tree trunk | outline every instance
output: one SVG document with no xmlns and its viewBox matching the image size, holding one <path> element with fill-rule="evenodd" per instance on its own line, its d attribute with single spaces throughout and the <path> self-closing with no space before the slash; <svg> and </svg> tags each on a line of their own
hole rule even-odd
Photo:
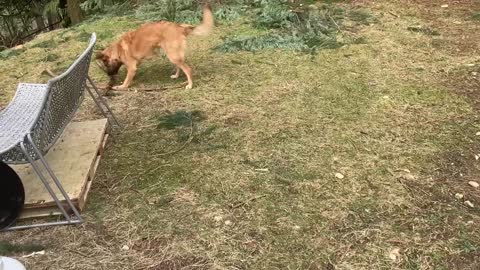
<svg viewBox="0 0 480 270">
<path fill-rule="evenodd" d="M 70 18 L 73 25 L 74 25 L 81 22 L 83 19 L 83 15 L 82 11 L 80 7 L 80 0 L 67 0 L 67 11 L 68 15 Z"/>
<path fill-rule="evenodd" d="M 53 25 L 56 21 L 55 16 L 49 12 L 47 15 L 47 22 L 49 26 L 48 29 L 48 31 L 53 31 L 55 28 L 55 26 Z"/>
<path fill-rule="evenodd" d="M 36 30 L 44 29 L 45 27 L 45 23 L 43 15 L 40 7 L 37 2 L 33 1 L 32 2 L 32 12 L 34 15 L 35 16 Z"/>
<path fill-rule="evenodd" d="M 45 29 L 45 25 L 44 18 L 41 16 L 37 16 L 36 18 L 35 16 L 36 27 L 37 27 L 36 29 L 38 30 L 43 29 L 41 30 Z"/>
</svg>

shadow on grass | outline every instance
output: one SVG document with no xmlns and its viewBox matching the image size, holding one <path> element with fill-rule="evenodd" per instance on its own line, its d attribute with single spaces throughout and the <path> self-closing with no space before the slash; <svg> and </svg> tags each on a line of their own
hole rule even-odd
<svg viewBox="0 0 480 270">
<path fill-rule="evenodd" d="M 5 241 L 0 241 L 0 254 L 5 256 L 12 255 L 20 253 L 30 253 L 40 251 L 45 249 L 46 248 L 42 245 L 29 243 L 25 244 L 15 244 Z"/>
<path fill-rule="evenodd" d="M 180 127 L 187 127 L 192 125 L 196 122 L 204 121 L 207 118 L 203 112 L 197 110 L 191 111 L 180 110 L 175 112 L 165 115 L 158 117 L 158 128 L 163 129 L 171 130 Z"/>
</svg>

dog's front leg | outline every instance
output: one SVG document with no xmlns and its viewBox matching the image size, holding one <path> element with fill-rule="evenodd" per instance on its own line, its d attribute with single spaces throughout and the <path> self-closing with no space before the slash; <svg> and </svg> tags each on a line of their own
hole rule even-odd
<svg viewBox="0 0 480 270">
<path fill-rule="evenodd" d="M 128 66 L 127 67 L 127 74 L 125 79 L 122 85 L 114 87 L 112 88 L 115 90 L 127 90 L 134 78 L 136 73 L 137 68 L 136 63 Z"/>
</svg>

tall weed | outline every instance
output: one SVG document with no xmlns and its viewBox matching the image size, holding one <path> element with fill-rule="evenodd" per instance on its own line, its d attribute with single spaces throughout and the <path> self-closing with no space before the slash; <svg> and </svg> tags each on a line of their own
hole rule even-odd
<svg viewBox="0 0 480 270">
<path fill-rule="evenodd" d="M 295 8 L 289 5 L 287 1 L 283 1 L 261 0 L 256 2 L 257 7 L 252 15 L 252 25 L 255 27 L 268 30 L 268 33 L 260 36 L 250 35 L 242 35 L 225 38 L 224 43 L 216 47 L 216 50 L 224 52 L 233 52 L 242 50 L 247 51 L 256 51 L 266 49 L 287 49 L 304 51 L 310 53 L 316 53 L 317 49 L 332 48 L 336 48 L 342 45 L 336 38 L 339 23 L 343 20 L 345 13 L 342 9 L 336 8 L 332 5 L 325 5 L 320 8 L 313 7 L 307 8 Z"/>
</svg>

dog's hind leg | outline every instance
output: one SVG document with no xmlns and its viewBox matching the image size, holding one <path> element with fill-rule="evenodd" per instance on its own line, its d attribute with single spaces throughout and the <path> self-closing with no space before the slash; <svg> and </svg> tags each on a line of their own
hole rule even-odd
<svg viewBox="0 0 480 270">
<path fill-rule="evenodd" d="M 185 73 L 187 77 L 188 83 L 186 87 L 186 89 L 191 89 L 193 87 L 192 74 L 192 70 L 187 64 L 183 62 L 184 63 L 180 63 L 176 65 Z"/>
<path fill-rule="evenodd" d="M 179 78 L 180 74 L 180 69 L 177 65 L 176 68 L 176 73 L 170 76 L 172 79 L 176 79 Z"/>
<path fill-rule="evenodd" d="M 177 66 L 177 73 L 179 76 L 179 68 L 186 74 L 188 82 L 186 89 L 191 89 L 193 86 L 192 74 L 192 70 L 185 62 L 185 53 L 184 53 L 186 46 L 186 41 L 185 40 L 178 42 L 172 42 L 167 44 L 163 47 L 166 54 L 170 61 Z"/>
</svg>

